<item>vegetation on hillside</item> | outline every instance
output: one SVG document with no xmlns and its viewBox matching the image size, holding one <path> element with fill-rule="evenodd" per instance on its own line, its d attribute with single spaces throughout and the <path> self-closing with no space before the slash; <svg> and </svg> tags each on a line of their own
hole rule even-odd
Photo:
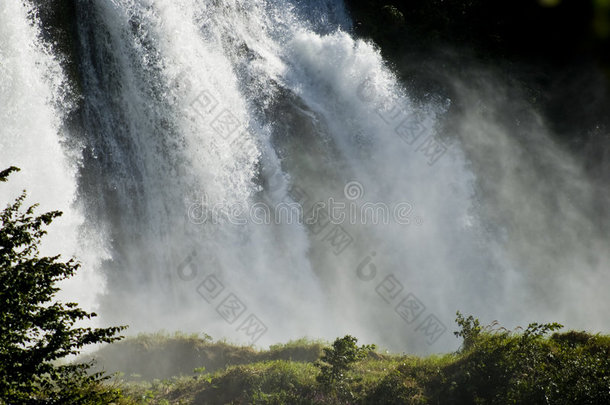
<svg viewBox="0 0 610 405">
<path fill-rule="evenodd" d="M 320 353 L 320 343 L 303 340 L 273 347 L 269 350 L 257 352 L 251 349 L 219 343 L 227 351 L 226 359 L 242 358 L 244 351 L 251 351 L 252 362 L 218 368 L 212 373 L 203 362 L 199 368 L 179 377 L 124 383 L 126 396 L 121 401 L 132 404 L 452 404 L 610 404 L 610 336 L 571 331 L 560 333 L 558 324 L 532 324 L 523 330 L 509 331 L 495 324 L 484 327 L 473 316 L 465 317 L 458 313 L 457 318 L 459 328 L 455 335 L 464 340 L 461 349 L 454 353 L 427 357 L 381 354 L 374 351 L 372 346 L 358 346 L 356 339 L 350 336 L 339 338 Z M 319 361 L 303 357 L 300 362 L 291 358 L 294 352 L 319 353 Z M 184 336 L 166 337 L 152 339 L 164 347 L 172 339 L 185 340 Z M 150 336 L 142 335 L 133 341 L 150 342 Z M 199 339 L 208 349 L 216 344 L 204 339 Z"/>
<path fill-rule="evenodd" d="M 153 334 L 140 334 L 103 347 L 94 353 L 83 358 L 87 362 L 96 359 L 94 370 L 112 373 L 119 373 L 122 380 L 132 382 L 160 380 L 181 376 L 194 376 L 200 373 L 203 366 L 206 373 L 213 373 L 226 367 L 247 364 L 278 360 L 313 363 L 320 358 L 324 344 L 303 339 L 283 344 L 272 345 L 267 351 L 258 351 L 251 347 L 236 346 L 223 341 L 214 341 L 207 335 L 175 333 L 171 335 L 160 332 Z"/>
</svg>

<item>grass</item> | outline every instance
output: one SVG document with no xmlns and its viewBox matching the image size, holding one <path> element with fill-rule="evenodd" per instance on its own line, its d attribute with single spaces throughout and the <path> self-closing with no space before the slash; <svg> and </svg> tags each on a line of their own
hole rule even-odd
<svg viewBox="0 0 610 405">
<path fill-rule="evenodd" d="M 222 342 L 214 342 L 206 336 L 175 334 L 140 335 L 101 349 L 95 356 L 102 362 L 123 357 L 126 364 L 133 360 L 129 369 L 140 375 L 136 379 L 126 373 L 114 380 L 112 387 L 121 390 L 122 396 L 117 404 L 175 405 L 180 404 L 453 404 L 588 404 L 593 405 L 610 403 L 610 336 L 576 331 L 558 332 L 559 324 L 533 324 L 524 330 L 508 331 L 502 328 L 483 327 L 472 317 L 464 318 L 459 315 L 457 320 L 462 330 L 456 333 L 464 342 L 459 352 L 424 357 L 386 354 L 370 351 L 360 360 L 354 360 L 330 387 L 319 382 L 322 348 L 333 348 L 327 343 L 303 339 L 273 346 L 261 351 Z M 175 376 L 147 377 L 175 371 Z"/>
<path fill-rule="evenodd" d="M 193 376 L 200 373 L 202 368 L 211 373 L 229 366 L 247 364 L 273 360 L 284 360 L 298 362 L 313 362 L 319 358 L 324 343 L 304 339 L 271 346 L 269 350 L 259 351 L 251 347 L 233 345 L 224 341 L 213 342 L 208 335 L 186 334 L 176 333 L 172 335 L 162 332 L 154 334 L 142 334 L 104 347 L 95 353 L 84 358 L 85 362 L 94 359 L 98 362 L 93 370 L 120 374 L 123 381 L 148 381 L 168 379 L 177 376 Z"/>
</svg>

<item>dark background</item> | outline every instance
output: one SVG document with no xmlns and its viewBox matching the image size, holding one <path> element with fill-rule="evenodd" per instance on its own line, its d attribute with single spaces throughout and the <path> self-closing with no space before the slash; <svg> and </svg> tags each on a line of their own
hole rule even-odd
<svg viewBox="0 0 610 405">
<path fill-rule="evenodd" d="M 453 108 L 460 109 L 459 100 L 448 78 L 457 77 L 467 80 L 473 69 L 492 69 L 506 82 L 525 90 L 527 102 L 542 115 L 559 142 L 565 145 L 596 177 L 609 175 L 603 171 L 610 157 L 610 1 L 601 0 L 345 0 L 355 22 L 354 31 L 360 37 L 372 40 L 379 46 L 382 53 L 416 96 L 423 97 L 432 94 L 442 94 L 458 102 Z"/>
</svg>

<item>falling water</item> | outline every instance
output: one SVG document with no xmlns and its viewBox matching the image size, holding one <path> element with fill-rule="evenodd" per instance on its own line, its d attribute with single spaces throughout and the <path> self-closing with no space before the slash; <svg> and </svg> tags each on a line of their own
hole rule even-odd
<svg viewBox="0 0 610 405">
<path fill-rule="evenodd" d="M 516 137 L 513 129 L 496 118 L 504 110 L 521 102 L 499 93 L 503 86 L 492 78 L 477 87 L 455 84 L 471 105 L 459 118 L 445 119 L 452 101 L 437 97 L 423 103 L 411 98 L 372 45 L 350 35 L 351 23 L 341 1 L 304 1 L 102 0 L 77 4 L 81 100 L 77 107 L 61 96 L 66 87 L 59 65 L 39 39 L 27 9 L 14 0 L 0 9 L 2 137 L 1 161 L 23 167 L 23 184 L 44 207 L 70 211 L 58 232 L 70 239 L 57 244 L 56 249 L 79 247 L 101 279 L 82 288 L 99 304 L 103 323 L 129 324 L 132 333 L 162 329 L 204 332 L 236 342 L 263 345 L 306 335 L 330 339 L 347 333 L 394 350 L 441 351 L 455 347 L 452 321 L 458 309 L 490 321 L 496 318 L 510 326 L 536 321 L 561 321 L 575 328 L 603 329 L 609 304 L 603 286 L 608 286 L 608 259 L 600 228 L 595 226 L 591 187 L 569 155 L 553 144 L 544 124 L 533 112 Z M 63 130 L 62 113 L 78 107 L 81 129 Z"/>
<path fill-rule="evenodd" d="M 77 201 L 77 176 L 81 167 L 79 146 L 69 137 L 62 120 L 74 107 L 74 97 L 57 60 L 46 43 L 41 39 L 33 9 L 17 1 L 9 1 L 0 3 L 0 166 L 4 169 L 12 165 L 22 169 L 19 173 L 11 175 L 10 181 L 0 187 L 0 200 L 3 206 L 13 201 L 26 188 L 28 195 L 27 206 L 39 203 L 38 213 L 61 209 L 63 216 L 55 220 L 41 248 L 41 253 L 48 255 L 62 254 L 64 260 L 76 255 L 83 266 L 77 277 L 64 284 L 63 298 L 76 300 L 89 310 L 96 308 L 95 292 L 103 289 L 103 278 L 95 270 L 102 259 L 108 255 L 104 249 L 104 243 L 100 236 L 83 228 L 84 220 L 81 204 Z"/>
</svg>

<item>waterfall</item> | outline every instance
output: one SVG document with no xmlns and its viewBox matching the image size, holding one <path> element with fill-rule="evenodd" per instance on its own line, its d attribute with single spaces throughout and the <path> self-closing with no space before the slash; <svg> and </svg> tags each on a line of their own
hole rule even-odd
<svg viewBox="0 0 610 405">
<path fill-rule="evenodd" d="M 489 79 L 486 93 L 463 84 L 463 96 L 472 98 L 471 106 L 457 119 L 447 123 L 452 100 L 436 97 L 424 102 L 412 98 L 371 43 L 352 37 L 350 19 L 341 1 L 270 0 L 257 2 L 237 0 L 98 0 L 76 3 L 80 101 L 72 97 L 58 61 L 38 35 L 38 22 L 20 1 L 5 2 L 0 9 L 1 161 L 24 169 L 8 191 L 29 188 L 31 201 L 42 201 L 42 208 L 66 210 L 51 248 L 81 257 L 91 277 L 77 282 L 83 295 L 98 307 L 102 323 L 130 324 L 130 333 L 163 329 L 202 332 L 239 343 L 264 345 L 304 336 L 331 339 L 348 333 L 396 351 L 436 352 L 456 348 L 453 321 L 456 310 L 512 325 L 544 320 L 565 322 L 572 327 L 603 327 L 609 303 L 601 286 L 606 285 L 608 259 L 600 229 L 595 229 L 590 189 L 577 164 L 552 141 L 543 122 L 534 117 L 519 128 L 528 138 L 517 137 L 495 117 L 506 107 L 496 93 L 503 86 Z M 80 127 L 66 130 L 61 117 L 77 109 Z M 556 223 L 556 212 L 569 213 Z"/>
<path fill-rule="evenodd" d="M 4 207 L 15 200 L 25 188 L 28 194 L 25 205 L 40 204 L 37 214 L 58 209 L 63 212 L 63 216 L 55 220 L 41 246 L 41 253 L 47 255 L 61 254 L 64 261 L 75 255 L 84 266 L 76 277 L 64 283 L 61 296 L 66 299 L 79 301 L 87 310 L 97 309 L 97 294 L 104 289 L 104 279 L 97 270 L 101 261 L 109 256 L 102 235 L 84 229 L 84 206 L 78 201 L 77 184 L 78 171 L 82 169 L 79 143 L 71 138 L 63 123 L 64 117 L 75 107 L 70 85 L 63 73 L 58 60 L 41 37 L 35 12 L 32 8 L 18 1 L 9 1 L 0 3 L 0 165 L 4 169 L 12 165 L 21 168 L 20 172 L 12 175 L 9 182 L 0 186 L 0 200 Z"/>
</svg>

